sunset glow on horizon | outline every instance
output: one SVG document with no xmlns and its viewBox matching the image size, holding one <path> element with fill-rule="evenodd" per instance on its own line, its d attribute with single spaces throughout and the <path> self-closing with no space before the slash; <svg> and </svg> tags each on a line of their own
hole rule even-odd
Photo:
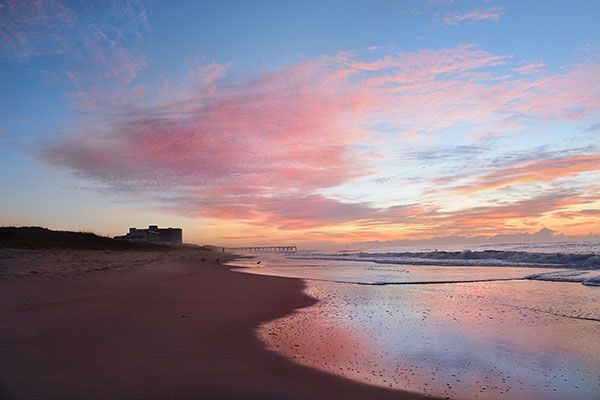
<svg viewBox="0 0 600 400">
<path fill-rule="evenodd" d="M 42 225 L 57 229 L 91 230 L 110 235 L 122 234 L 130 226 L 182 226 L 186 242 L 232 245 L 348 243 L 506 235 L 564 235 L 578 239 L 600 234 L 600 29 L 595 18 L 600 14 L 600 3 L 474 2 L 433 1 L 357 3 L 217 2 L 120 2 L 96 4 L 62 1 L 27 2 L 0 0 L 0 78 L 2 82 L 0 142 L 1 178 L 0 221 L 1 225 Z"/>
</svg>

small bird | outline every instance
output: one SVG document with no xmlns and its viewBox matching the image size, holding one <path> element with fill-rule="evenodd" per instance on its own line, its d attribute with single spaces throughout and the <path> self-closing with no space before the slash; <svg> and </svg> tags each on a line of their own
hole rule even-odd
<svg viewBox="0 0 600 400">
<path fill-rule="evenodd" d="M 257 264 L 261 264 L 261 261 L 258 261 Z"/>
</svg>

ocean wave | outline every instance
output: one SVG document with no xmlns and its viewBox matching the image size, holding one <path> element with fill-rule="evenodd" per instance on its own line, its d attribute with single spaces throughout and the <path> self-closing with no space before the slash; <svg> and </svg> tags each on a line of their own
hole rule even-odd
<svg viewBox="0 0 600 400">
<path fill-rule="evenodd" d="M 590 286 L 600 286 L 600 276 L 596 276 L 585 279 L 582 283 L 585 285 Z"/>
<path fill-rule="evenodd" d="M 347 261 L 365 261 L 383 264 L 425 265 L 448 266 L 509 266 L 532 267 L 570 268 L 585 269 L 600 269 L 600 254 L 550 253 L 542 253 L 519 251 L 484 250 L 478 251 L 464 250 L 460 251 L 405 252 L 394 252 L 376 253 L 368 252 L 346 253 L 324 253 L 298 254 L 290 256 L 290 258 L 301 259 L 313 259 Z"/>
<path fill-rule="evenodd" d="M 597 275 L 598 271 L 594 270 L 583 270 L 579 269 L 577 270 L 563 270 L 548 272 L 526 276 L 526 279 L 547 281 L 564 282 L 579 282 L 588 286 L 600 286 L 600 275 Z"/>
</svg>

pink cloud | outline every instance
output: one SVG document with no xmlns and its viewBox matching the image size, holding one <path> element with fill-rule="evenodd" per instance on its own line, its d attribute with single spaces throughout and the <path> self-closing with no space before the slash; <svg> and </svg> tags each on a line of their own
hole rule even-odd
<svg viewBox="0 0 600 400">
<path fill-rule="evenodd" d="M 275 226 L 285 230 L 304 229 L 349 223 L 368 229 L 384 224 L 402 224 L 424 232 L 450 223 L 435 204 L 405 207 L 379 208 L 367 203 L 352 203 L 324 196 L 322 191 L 376 173 L 382 150 L 394 143 L 400 144 L 443 131 L 458 124 L 467 124 L 475 131 L 493 126 L 495 136 L 511 130 L 524 120 L 566 121 L 590 119 L 600 107 L 600 93 L 590 83 L 599 72 L 599 65 L 577 65 L 561 75 L 545 74 L 534 79 L 524 80 L 482 69 L 509 67 L 510 57 L 492 54 L 470 45 L 451 49 L 402 52 L 364 60 L 348 52 L 303 62 L 233 81 L 227 77 L 228 66 L 212 63 L 195 65 L 180 83 L 164 82 L 159 89 L 143 88 L 143 96 L 122 96 L 111 104 L 101 103 L 103 112 L 42 150 L 43 159 L 53 165 L 70 170 L 120 193 L 132 193 L 164 205 L 171 211 L 188 216 L 243 221 L 252 225 Z M 376 124 L 385 124 L 387 139 L 382 141 Z M 136 92 L 138 88 L 126 81 L 120 91 Z M 93 102 L 97 97 L 82 86 L 81 91 Z"/>
<path fill-rule="evenodd" d="M 455 188 L 455 190 L 466 193 L 475 193 L 508 187 L 518 185 L 537 183 L 546 183 L 554 181 L 558 179 L 572 177 L 583 173 L 600 171 L 600 154 L 591 154 L 587 155 L 580 155 L 551 159 L 545 159 L 515 164 L 494 171 L 479 177 L 472 183 Z"/>
<path fill-rule="evenodd" d="M 512 69 L 512 71 L 513 71 L 520 74 L 529 74 L 539 72 L 545 68 L 545 64 L 544 63 L 540 61 L 536 61 L 536 62 L 525 63 L 519 66 Z"/>
<path fill-rule="evenodd" d="M 52 164 L 70 169 L 82 176 L 90 178 L 121 191 L 147 192 L 150 198 L 155 190 L 170 191 L 181 203 L 181 211 L 188 213 L 189 197 L 204 200 L 195 202 L 198 214 L 222 218 L 248 216 L 250 205 L 264 212 L 264 203 L 275 207 L 279 202 L 263 202 L 270 197 L 293 195 L 305 202 L 316 198 L 304 196 L 316 190 L 334 186 L 369 173 L 365 155 L 350 148 L 356 134 L 345 129 L 345 117 L 360 112 L 366 100 L 360 92 L 347 88 L 334 86 L 327 75 L 318 74 L 311 65 L 300 65 L 237 85 L 230 86 L 218 93 L 183 99 L 153 107 L 129 106 L 118 112 L 101 129 L 85 128 L 44 150 L 43 158 Z M 212 83 L 215 72 L 221 74 L 219 68 L 211 67 L 199 79 L 203 84 Z"/>
<path fill-rule="evenodd" d="M 403 52 L 373 60 L 363 61 L 351 59 L 348 66 L 357 72 L 364 71 L 389 71 L 389 73 L 380 77 L 385 79 L 374 79 L 368 83 L 375 85 L 393 82 L 400 83 L 426 81 L 430 81 L 440 76 L 453 73 L 470 71 L 481 67 L 498 65 L 506 62 L 511 57 L 491 54 L 472 45 L 462 45 L 452 49 L 430 50 L 422 50 L 415 52 Z"/>
</svg>

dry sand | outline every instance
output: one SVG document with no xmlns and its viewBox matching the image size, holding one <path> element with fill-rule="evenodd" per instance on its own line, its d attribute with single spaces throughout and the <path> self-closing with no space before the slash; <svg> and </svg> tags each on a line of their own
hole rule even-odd
<svg viewBox="0 0 600 400">
<path fill-rule="evenodd" d="M 235 273 L 215 260 L 224 261 L 224 254 L 190 250 L 162 252 L 142 251 L 0 250 L 0 397 L 7 399 L 280 399 L 416 399 L 422 396 L 366 385 L 301 366 L 266 349 L 256 336 L 256 328 L 263 322 L 284 316 L 298 308 L 310 305 L 315 301 L 304 294 L 302 280 Z"/>
</svg>

